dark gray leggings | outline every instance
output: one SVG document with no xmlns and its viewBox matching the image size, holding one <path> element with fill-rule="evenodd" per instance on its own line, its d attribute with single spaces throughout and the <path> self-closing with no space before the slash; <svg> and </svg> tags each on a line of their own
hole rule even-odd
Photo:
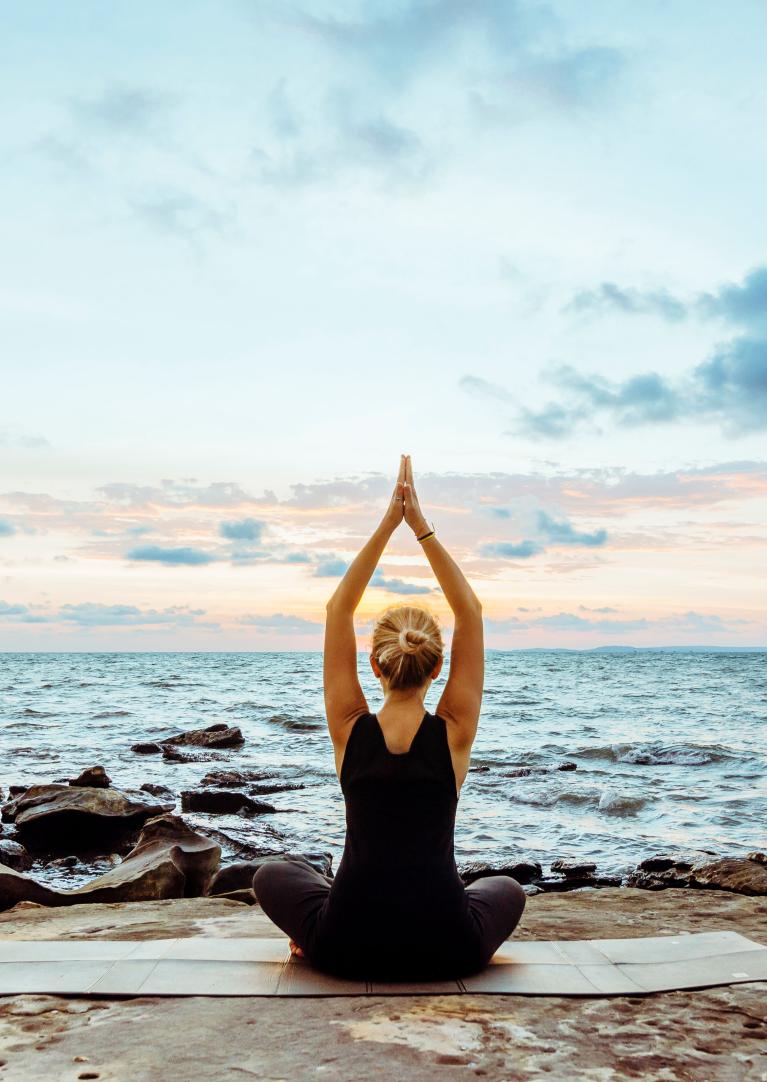
<svg viewBox="0 0 767 1082">
<path fill-rule="evenodd" d="M 263 910 L 272 921 L 304 950 L 309 959 L 313 960 L 317 943 L 317 933 L 324 907 L 331 889 L 331 881 L 300 859 L 268 861 L 255 872 L 252 887 Z M 481 878 L 465 888 L 468 905 L 473 960 L 467 970 L 480 970 L 510 935 L 520 920 L 526 903 L 526 895 L 520 884 L 511 877 L 499 875 Z"/>
</svg>

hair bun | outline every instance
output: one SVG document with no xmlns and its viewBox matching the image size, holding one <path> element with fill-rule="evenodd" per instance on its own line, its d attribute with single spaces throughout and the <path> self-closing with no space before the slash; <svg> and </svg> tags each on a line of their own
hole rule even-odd
<svg viewBox="0 0 767 1082">
<path fill-rule="evenodd" d="M 405 628 L 400 631 L 399 636 L 399 644 L 404 654 L 411 654 L 417 652 L 421 645 L 427 641 L 428 637 L 425 633 L 417 629 L 411 628 Z"/>
</svg>

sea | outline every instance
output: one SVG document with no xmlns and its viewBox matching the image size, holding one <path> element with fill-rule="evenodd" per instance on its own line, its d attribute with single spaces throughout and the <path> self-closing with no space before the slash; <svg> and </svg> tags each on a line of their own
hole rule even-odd
<svg viewBox="0 0 767 1082">
<path fill-rule="evenodd" d="M 767 843 L 767 652 L 718 651 L 648 650 L 617 652 L 553 650 L 487 651 L 484 698 L 471 768 L 460 797 L 456 826 L 456 858 L 459 865 L 471 861 L 505 862 L 531 857 L 546 867 L 559 856 L 596 862 L 599 874 L 624 874 L 645 857 L 672 849 L 706 849 L 719 854 L 742 855 Z M 330 852 L 337 867 L 344 841 L 344 810 L 323 710 L 321 652 L 155 653 L 8 653 L 0 655 L 0 788 L 65 780 L 94 764 L 103 764 L 116 787 L 134 790 L 147 781 L 165 785 L 176 793 L 197 787 L 210 769 L 256 770 L 277 782 L 303 786 L 267 797 L 277 812 L 256 817 L 185 815 L 189 822 L 272 852 Z M 134 753 L 130 745 L 221 722 L 241 727 L 245 744 L 199 762 L 176 763 Z M 372 712 L 381 704 L 381 693 L 364 654 L 359 655 L 360 680 Z M 443 680 L 431 688 L 425 707 L 435 711 Z M 527 776 L 514 776 L 520 768 L 554 768 L 574 762 L 575 770 L 536 769 Z"/>
</svg>

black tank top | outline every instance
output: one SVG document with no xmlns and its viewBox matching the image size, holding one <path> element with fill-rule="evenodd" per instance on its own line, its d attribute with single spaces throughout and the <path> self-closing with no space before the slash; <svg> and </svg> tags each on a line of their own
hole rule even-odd
<svg viewBox="0 0 767 1082">
<path fill-rule="evenodd" d="M 454 857 L 454 826 L 458 798 L 445 720 L 426 711 L 408 751 L 400 754 L 390 752 L 375 714 L 363 713 L 355 721 L 346 746 L 340 777 L 346 804 L 346 838 L 342 857 L 327 901 L 321 935 L 336 966 L 342 961 L 351 970 L 359 959 L 376 963 L 380 971 L 388 961 L 401 970 L 404 962 L 427 943 L 449 943 L 452 937 L 466 938 L 467 902 Z"/>
</svg>

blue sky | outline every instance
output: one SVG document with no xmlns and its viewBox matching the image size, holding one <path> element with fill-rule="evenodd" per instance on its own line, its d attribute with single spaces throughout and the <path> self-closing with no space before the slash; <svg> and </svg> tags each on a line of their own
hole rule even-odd
<svg viewBox="0 0 767 1082">
<path fill-rule="evenodd" d="M 767 637 L 763 568 L 767 520 L 767 292 L 765 7 L 760 3 L 518 3 L 513 0 L 265 4 L 256 0 L 112 5 L 3 2 L 0 42 L 3 267 L 0 279 L 0 648 L 262 648 L 318 645 L 324 598 L 379 513 L 400 451 L 412 453 L 424 501 L 484 599 L 491 645 L 595 645 L 606 641 L 764 644 Z M 361 629 L 377 609 L 410 593 L 445 613 L 421 555 L 403 533 L 396 538 L 362 608 Z"/>
</svg>

